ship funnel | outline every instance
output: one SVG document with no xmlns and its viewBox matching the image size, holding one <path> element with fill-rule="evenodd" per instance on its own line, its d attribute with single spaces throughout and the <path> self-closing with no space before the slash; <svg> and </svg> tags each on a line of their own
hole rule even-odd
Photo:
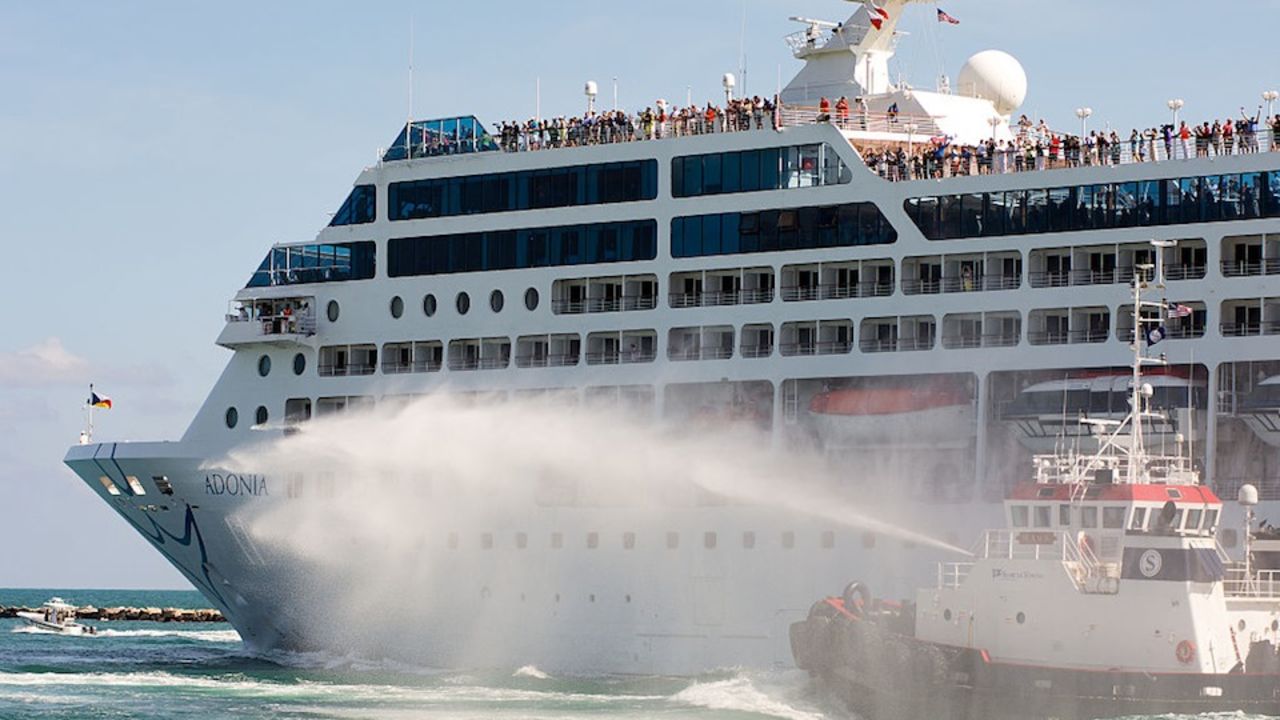
<svg viewBox="0 0 1280 720">
<path fill-rule="evenodd" d="M 1258 505 L 1259 499 L 1257 488 L 1251 484 L 1245 484 L 1240 487 L 1238 494 L 1238 503 L 1243 506 L 1250 507 Z"/>
</svg>

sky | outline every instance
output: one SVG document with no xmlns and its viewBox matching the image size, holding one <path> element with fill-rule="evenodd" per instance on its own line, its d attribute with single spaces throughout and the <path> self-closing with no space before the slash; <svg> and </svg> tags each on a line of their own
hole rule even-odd
<svg viewBox="0 0 1280 720">
<path fill-rule="evenodd" d="M 0 0 L 0 240 L 5 268 L 0 286 L 7 327 L 0 337 L 0 540 L 0 587 L 186 587 L 185 581 L 60 462 L 83 425 L 83 404 L 91 381 L 117 405 L 97 418 L 98 440 L 177 439 L 230 356 L 214 344 L 227 305 L 274 242 L 310 240 L 337 209 L 357 175 L 396 134 L 409 112 L 409 45 L 413 36 L 412 111 L 419 118 L 474 114 L 489 124 L 533 115 L 539 95 L 544 116 L 581 112 L 585 80 L 597 81 L 602 104 L 611 104 L 615 77 L 621 108 L 639 110 L 657 98 L 703 102 L 723 97 L 719 78 L 746 63 L 745 91 L 770 95 L 799 69 L 781 39 L 800 27 L 788 15 L 843 20 L 856 6 L 836 0 L 684 0 L 443 3 L 438 0 L 263 2 L 118 1 L 113 3 Z M 1184 98 L 1186 119 L 1211 119 L 1258 107 L 1262 91 L 1280 86 L 1280 46 L 1274 35 L 1280 0 L 1242 0 L 1213 15 L 1202 2 L 1139 0 L 945 0 L 939 4 L 961 25 L 938 25 L 932 5 L 909 7 L 892 73 L 918 88 L 933 88 L 942 73 L 954 79 L 967 56 L 994 47 L 1017 56 L 1030 77 L 1025 112 L 1057 128 L 1074 129 L 1076 107 L 1093 107 L 1092 127 L 1152 126 L 1168 119 L 1167 99 Z"/>
</svg>

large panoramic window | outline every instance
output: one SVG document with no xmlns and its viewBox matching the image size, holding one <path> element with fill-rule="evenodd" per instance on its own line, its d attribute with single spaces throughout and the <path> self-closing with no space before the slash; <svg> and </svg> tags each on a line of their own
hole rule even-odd
<svg viewBox="0 0 1280 720">
<path fill-rule="evenodd" d="M 1280 172 L 1275 171 L 1070 186 L 1053 188 L 971 193 L 906 199 L 905 210 L 926 238 L 934 240 L 1199 223 L 1280 216 Z"/>
<path fill-rule="evenodd" d="M 375 277 L 375 243 L 369 240 L 361 242 L 278 247 L 272 249 L 249 281 L 246 287 L 261 287 L 365 279 Z"/>
<path fill-rule="evenodd" d="M 656 255 L 656 222 L 651 220 L 621 222 L 390 239 L 388 245 L 388 272 L 391 277 L 398 277 L 588 264 L 653 260 Z"/>
<path fill-rule="evenodd" d="M 852 174 L 831 146 L 823 143 L 799 146 L 757 149 L 677 157 L 672 160 L 672 195 L 677 198 L 842 184 L 851 182 Z"/>
<path fill-rule="evenodd" d="M 897 233 L 873 203 L 849 203 L 842 205 L 714 214 L 673 218 L 672 223 L 671 254 L 677 258 L 887 244 L 897 242 Z"/>
<path fill-rule="evenodd" d="M 439 178 L 393 183 L 388 188 L 389 216 L 392 221 L 426 218 L 651 200 L 657 197 L 657 163 L 653 160 L 644 160 L 505 173 Z"/>
<path fill-rule="evenodd" d="M 376 210 L 376 186 L 371 185 L 359 185 L 354 188 L 330 222 L 330 226 L 340 226 L 370 223 L 375 220 Z"/>
</svg>

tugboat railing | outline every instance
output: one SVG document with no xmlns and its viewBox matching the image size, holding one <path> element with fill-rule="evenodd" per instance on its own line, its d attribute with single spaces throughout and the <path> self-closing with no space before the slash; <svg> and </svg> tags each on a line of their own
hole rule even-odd
<svg viewBox="0 0 1280 720">
<path fill-rule="evenodd" d="M 985 559 L 1027 560 L 1057 562 L 1066 569 L 1077 589 L 1082 592 L 1111 594 L 1118 591 L 1118 568 L 1115 563 L 1104 562 L 1098 558 L 1089 543 L 1077 541 L 1071 533 L 1062 531 L 989 529 L 973 549 L 976 556 Z M 937 588 L 942 589 L 957 589 L 965 582 L 974 566 L 974 562 L 940 562 L 937 568 Z M 1276 589 L 1280 593 L 1280 571 L 1278 571 Z"/>
<path fill-rule="evenodd" d="M 1226 567 L 1226 574 L 1223 581 L 1224 595 L 1231 598 L 1273 599 L 1280 599 L 1280 570 L 1257 570 L 1250 573 L 1249 569 L 1242 564 Z"/>
</svg>

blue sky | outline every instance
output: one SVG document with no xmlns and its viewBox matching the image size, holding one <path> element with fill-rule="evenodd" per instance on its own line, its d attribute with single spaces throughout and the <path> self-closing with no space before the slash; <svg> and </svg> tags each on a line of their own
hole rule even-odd
<svg viewBox="0 0 1280 720">
<path fill-rule="evenodd" d="M 414 108 L 419 118 L 473 113 L 488 123 L 531 116 L 539 77 L 544 115 L 580 112 L 584 80 L 595 79 L 607 105 L 617 76 L 622 107 L 637 110 L 660 96 L 682 102 L 688 87 L 699 103 L 721 97 L 720 76 L 737 68 L 744 13 L 748 92 L 770 93 L 798 69 L 782 42 L 793 15 L 842 20 L 855 6 L 833 0 L 648 0 L 631 4 L 560 0 L 553 3 L 333 2 L 4 2 L 0 3 L 0 237 L 7 266 L 0 292 L 8 318 L 0 342 L 0 540 L 0 586 L 183 587 L 182 579 L 59 462 L 82 423 L 81 406 L 91 379 L 118 404 L 99 418 L 98 439 L 165 439 L 179 436 L 229 356 L 214 344 L 225 307 L 273 242 L 306 240 L 328 221 L 358 173 L 395 135 L 407 112 L 406 72 L 410 18 L 415 36 Z M 1026 111 L 1061 128 L 1075 128 L 1075 107 L 1094 107 L 1093 127 L 1151 125 L 1167 119 L 1166 99 L 1183 97 L 1187 119 L 1218 117 L 1260 104 L 1260 92 L 1280 85 L 1280 46 L 1274 33 L 1280 0 L 1243 0 L 1212 16 L 1203 2 L 947 0 L 940 5 L 962 23 L 938 27 L 932 6 L 910 7 L 895 72 L 919 87 L 932 87 L 941 72 L 954 77 L 966 57 L 985 48 L 1002 48 L 1022 60 L 1030 80 Z"/>
</svg>

